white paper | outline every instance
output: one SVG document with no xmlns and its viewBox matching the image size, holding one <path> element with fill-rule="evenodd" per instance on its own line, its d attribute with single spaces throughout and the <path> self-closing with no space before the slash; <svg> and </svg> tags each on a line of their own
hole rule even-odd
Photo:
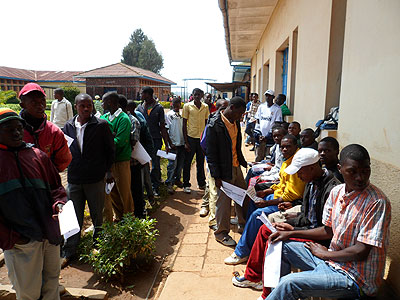
<svg viewBox="0 0 400 300">
<path fill-rule="evenodd" d="M 150 155 L 149 155 L 141 144 L 140 142 L 137 142 L 132 151 L 131 156 L 133 158 L 139 161 L 139 163 L 143 165 L 150 162 L 151 160 L 151 159 Z"/>
<path fill-rule="evenodd" d="M 58 215 L 60 229 L 61 235 L 63 235 L 65 239 L 67 239 L 73 235 L 79 232 L 80 232 L 80 228 L 76 215 L 73 203 L 70 199 L 63 207 L 61 212 Z"/>
<path fill-rule="evenodd" d="M 252 171 L 255 172 L 265 171 L 265 169 L 271 167 L 271 165 L 264 163 L 262 164 L 257 164 L 252 166 Z"/>
<path fill-rule="evenodd" d="M 267 216 L 265 215 L 264 210 L 259 217 L 258 215 L 257 218 L 257 219 L 261 220 L 273 234 L 275 232 L 277 231 L 276 229 L 269 220 Z"/>
<path fill-rule="evenodd" d="M 166 152 L 162 150 L 158 150 L 157 153 L 157 155 L 163 158 L 165 158 L 171 160 L 175 160 L 176 158 L 176 154 L 172 153 L 166 153 Z"/>
<path fill-rule="evenodd" d="M 74 140 L 74 139 L 69 136 L 65 134 L 64 135 L 64 136 L 67 141 L 68 148 L 69 147 L 70 147 Z"/>
<path fill-rule="evenodd" d="M 256 177 L 252 177 L 249 182 L 249 186 L 251 187 L 256 185 L 257 181 L 257 178 Z"/>
<path fill-rule="evenodd" d="M 110 193 L 112 190 L 115 184 L 114 180 L 113 182 L 109 183 L 106 183 L 105 188 L 105 190 L 106 194 L 110 194 Z"/>
<path fill-rule="evenodd" d="M 243 204 L 246 194 L 246 190 L 243 189 L 233 185 L 224 181 L 222 181 L 222 185 L 221 190 L 230 198 L 235 202 L 241 206 L 243 206 Z"/>
<path fill-rule="evenodd" d="M 256 195 L 256 191 L 254 187 L 255 186 L 250 186 L 247 190 L 246 192 L 247 194 L 254 202 L 265 201 L 264 199 L 259 197 Z"/>
<path fill-rule="evenodd" d="M 280 279 L 281 265 L 282 246 L 282 242 L 281 241 L 271 244 L 269 242 L 264 263 L 264 273 L 263 275 L 264 281 L 263 283 L 265 287 L 275 288 L 278 284 Z"/>
</svg>

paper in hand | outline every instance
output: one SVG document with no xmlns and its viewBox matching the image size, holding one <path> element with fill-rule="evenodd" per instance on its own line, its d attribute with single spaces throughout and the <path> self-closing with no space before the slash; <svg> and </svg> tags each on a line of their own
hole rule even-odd
<svg viewBox="0 0 400 300">
<path fill-rule="evenodd" d="M 70 200 L 63 206 L 62 210 L 58 215 L 60 229 L 61 235 L 63 235 L 65 239 L 67 239 L 73 235 L 79 232 L 80 232 L 80 228 L 76 215 L 73 202 Z"/>
<path fill-rule="evenodd" d="M 236 203 L 242 206 L 246 195 L 246 190 L 243 189 L 233 185 L 227 182 L 223 181 L 222 180 L 222 185 L 221 190 L 230 198 Z"/>
<path fill-rule="evenodd" d="M 281 267 L 282 244 L 282 242 L 280 241 L 273 244 L 269 243 L 264 262 L 264 274 L 263 278 L 264 282 L 263 283 L 265 287 L 275 288 L 278 284 L 280 279 Z"/>
<path fill-rule="evenodd" d="M 166 153 L 166 152 L 162 150 L 158 150 L 157 153 L 157 155 L 163 158 L 165 158 L 171 160 L 175 160 L 176 158 L 176 154 L 172 153 Z"/>
<path fill-rule="evenodd" d="M 69 136 L 65 134 L 64 135 L 64 136 L 67 141 L 68 148 L 69 147 L 70 147 L 74 140 L 74 139 Z"/>
<path fill-rule="evenodd" d="M 247 190 L 246 192 L 247 194 L 254 202 L 265 201 L 264 199 L 259 197 L 256 195 L 256 191 L 254 187 L 255 186 L 250 186 Z"/>
<path fill-rule="evenodd" d="M 135 145 L 133 150 L 131 154 L 131 157 L 137 160 L 142 165 L 143 165 L 150 162 L 151 161 L 151 157 L 150 156 L 146 151 L 140 142 L 137 142 Z"/>
<path fill-rule="evenodd" d="M 261 220 L 273 234 L 275 232 L 277 231 L 276 229 L 269 220 L 267 216 L 265 215 L 264 210 L 259 217 L 258 215 L 257 218 L 257 219 Z"/>
</svg>

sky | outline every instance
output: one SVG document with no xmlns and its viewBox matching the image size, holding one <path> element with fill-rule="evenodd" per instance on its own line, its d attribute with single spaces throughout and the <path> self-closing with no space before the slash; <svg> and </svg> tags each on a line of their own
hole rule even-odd
<svg viewBox="0 0 400 300">
<path fill-rule="evenodd" d="M 3 0 L 1 19 L 3 36 L 0 41 L 0 66 L 39 70 L 66 71 L 85 71 L 120 62 L 122 51 L 134 30 L 141 28 L 148 37 L 152 39 L 164 59 L 164 67 L 161 71 L 161 75 L 177 83 L 177 86 L 183 86 L 183 78 L 201 78 L 214 79 L 218 82 L 230 82 L 232 78 L 232 67 L 230 66 L 226 48 L 222 14 L 218 5 L 218 0 L 106 0 L 70 0 L 66 1 L 62 0 Z M 188 86 L 189 91 L 195 87 L 207 88 L 203 81 L 189 81 Z M 176 91 L 181 89 L 171 89 Z"/>
</svg>

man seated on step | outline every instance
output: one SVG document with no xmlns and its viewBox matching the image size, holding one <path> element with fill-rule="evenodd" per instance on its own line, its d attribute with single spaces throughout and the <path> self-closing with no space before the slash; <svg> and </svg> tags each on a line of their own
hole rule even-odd
<svg viewBox="0 0 400 300">
<path fill-rule="evenodd" d="M 322 216 L 324 205 L 333 187 L 340 184 L 340 183 L 331 172 L 326 169 L 321 167 L 318 153 L 315 149 L 303 148 L 296 153 L 290 166 L 284 171 L 293 174 L 297 173 L 300 179 L 306 183 L 303 199 L 301 207 L 301 212 L 293 217 L 288 216 L 285 222 L 274 223 L 275 227 L 279 230 L 286 231 L 307 229 L 322 226 Z M 241 287 L 258 287 L 262 289 L 263 264 L 268 244 L 268 239 L 272 232 L 263 224 L 259 230 L 248 260 L 244 276 L 236 276 L 232 278 L 233 285 Z M 262 300 L 270 293 L 270 288 L 264 288 Z"/>
<path fill-rule="evenodd" d="M 314 229 L 290 231 L 278 231 L 272 234 L 269 239 L 272 243 L 283 241 L 282 254 L 281 278 L 278 285 L 272 291 L 266 299 L 271 300 L 278 300 L 285 299 L 292 300 L 313 297 L 359 299 L 363 296 L 375 296 L 383 280 L 386 256 L 389 239 L 389 229 L 391 218 L 391 206 L 389 201 L 382 191 L 369 182 L 371 171 L 369 153 L 363 146 L 356 144 L 347 145 L 341 152 L 339 168 L 346 182 L 333 188 L 325 204 L 322 221 L 324 225 Z M 290 238 L 308 239 L 317 241 L 331 239 L 329 249 L 317 243 L 311 242 L 301 243 Z M 291 268 L 300 268 L 304 272 L 290 273 Z"/>
</svg>

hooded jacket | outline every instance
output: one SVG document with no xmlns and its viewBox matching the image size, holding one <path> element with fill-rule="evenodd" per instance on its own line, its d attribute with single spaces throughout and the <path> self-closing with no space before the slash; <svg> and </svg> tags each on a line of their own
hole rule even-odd
<svg viewBox="0 0 400 300">
<path fill-rule="evenodd" d="M 218 111 L 210 117 L 206 132 L 206 153 L 207 161 L 211 175 L 214 178 L 224 180 L 232 180 L 232 142 L 228 131 L 224 123 L 221 118 L 221 111 Z M 235 123 L 238 129 L 236 145 L 237 157 L 240 165 L 246 168 L 247 164 L 246 161 L 242 153 L 241 148 L 242 139 L 239 120 Z"/>
</svg>

